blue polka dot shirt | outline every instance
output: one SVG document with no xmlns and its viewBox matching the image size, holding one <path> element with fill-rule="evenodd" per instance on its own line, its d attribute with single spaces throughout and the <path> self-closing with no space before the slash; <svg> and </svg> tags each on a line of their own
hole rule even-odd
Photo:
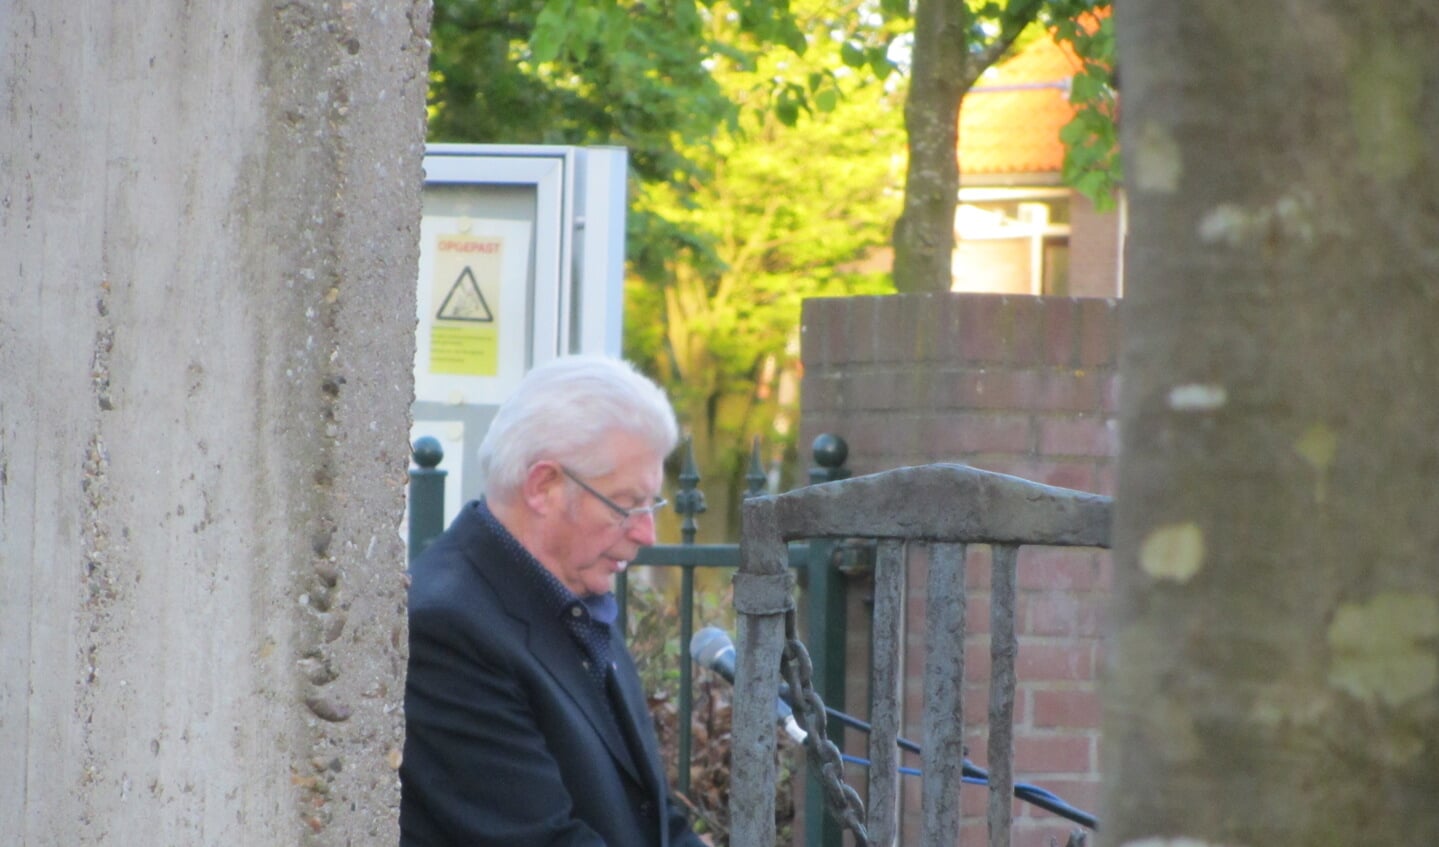
<svg viewBox="0 0 1439 847">
<path fill-rule="evenodd" d="M 541 600 L 545 608 L 562 621 L 580 649 L 577 658 L 603 693 L 608 673 L 613 668 L 610 650 L 612 627 L 618 616 L 618 603 L 612 593 L 583 597 L 578 597 L 549 572 L 494 516 L 483 500 L 478 512 L 505 549 L 520 565 L 518 573 Z"/>
</svg>

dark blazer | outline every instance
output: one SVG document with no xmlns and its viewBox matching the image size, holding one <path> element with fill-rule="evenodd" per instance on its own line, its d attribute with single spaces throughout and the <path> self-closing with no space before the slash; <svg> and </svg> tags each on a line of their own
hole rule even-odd
<svg viewBox="0 0 1439 847">
<path fill-rule="evenodd" d="M 542 604 L 481 513 L 482 502 L 467 503 L 453 524 L 412 564 L 409 597 L 410 653 L 405 697 L 406 737 L 401 771 L 402 793 L 400 819 L 401 847 L 560 847 L 564 845 L 607 845 L 611 847 L 701 847 L 681 811 L 670 804 L 654 731 L 634 663 L 617 633 L 611 640 L 621 707 L 614 718 L 603 691 L 582 667 L 583 653 L 561 621 Z"/>
</svg>

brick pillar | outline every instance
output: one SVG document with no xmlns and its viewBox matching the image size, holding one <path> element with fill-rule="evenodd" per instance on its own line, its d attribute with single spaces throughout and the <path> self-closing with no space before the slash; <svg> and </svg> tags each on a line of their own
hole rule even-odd
<svg viewBox="0 0 1439 847">
<path fill-rule="evenodd" d="M 803 310 L 802 444 L 822 432 L 838 433 L 850 443 L 849 463 L 856 475 L 929 462 L 960 462 L 1053 485 L 1112 494 L 1116 440 L 1118 318 L 1116 300 L 944 293 L 809 300 Z M 1099 714 L 1096 678 L 1102 615 L 1109 583 L 1109 556 L 1099 551 L 1027 549 L 1020 554 L 1017 622 L 1020 644 L 1016 714 L 1016 778 L 1048 788 L 1082 809 L 1097 813 Z M 971 758 L 984 765 L 988 670 L 989 551 L 977 547 L 970 554 L 966 717 Z M 915 669 L 906 701 L 910 734 L 918 731 L 926 557 L 911 559 L 908 668 Z M 1044 811 L 1020 805 L 1014 833 L 1016 847 L 1047 847 L 1052 835 L 1061 843 L 1071 824 Z M 965 845 L 984 843 L 983 790 L 965 791 Z M 848 681 L 847 704 L 864 713 L 868 682 L 857 672 Z M 906 792 L 905 833 L 918 833 L 918 790 Z M 863 614 L 851 615 L 852 637 L 868 623 Z M 849 667 L 867 667 L 863 653 L 855 652 Z"/>
</svg>

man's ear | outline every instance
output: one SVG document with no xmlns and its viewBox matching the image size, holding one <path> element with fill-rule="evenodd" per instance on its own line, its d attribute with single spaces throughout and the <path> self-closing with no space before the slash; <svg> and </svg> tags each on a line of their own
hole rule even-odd
<svg viewBox="0 0 1439 847">
<path fill-rule="evenodd" d="M 527 472 L 522 488 L 522 497 L 530 509 L 539 514 L 548 514 L 560 505 L 564 486 L 564 477 L 557 464 L 550 461 L 540 461 L 531 465 Z"/>
</svg>

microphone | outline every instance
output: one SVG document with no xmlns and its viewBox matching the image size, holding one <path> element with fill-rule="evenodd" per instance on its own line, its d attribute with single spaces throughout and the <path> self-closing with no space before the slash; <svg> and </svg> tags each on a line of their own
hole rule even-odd
<svg viewBox="0 0 1439 847">
<path fill-rule="evenodd" d="M 703 628 L 692 637 L 690 648 L 691 657 L 697 664 L 714 672 L 733 685 L 736 673 L 735 668 L 736 654 L 734 644 L 726 632 L 719 628 L 711 626 Z M 807 734 L 798 724 L 789 705 L 777 696 L 776 701 L 776 716 L 788 736 L 796 743 L 803 744 Z"/>
<path fill-rule="evenodd" d="M 718 627 L 708 626 L 696 632 L 692 638 L 690 646 L 691 657 L 699 665 L 715 672 L 732 684 L 734 683 L 736 654 L 735 647 L 727 633 Z"/>
</svg>

